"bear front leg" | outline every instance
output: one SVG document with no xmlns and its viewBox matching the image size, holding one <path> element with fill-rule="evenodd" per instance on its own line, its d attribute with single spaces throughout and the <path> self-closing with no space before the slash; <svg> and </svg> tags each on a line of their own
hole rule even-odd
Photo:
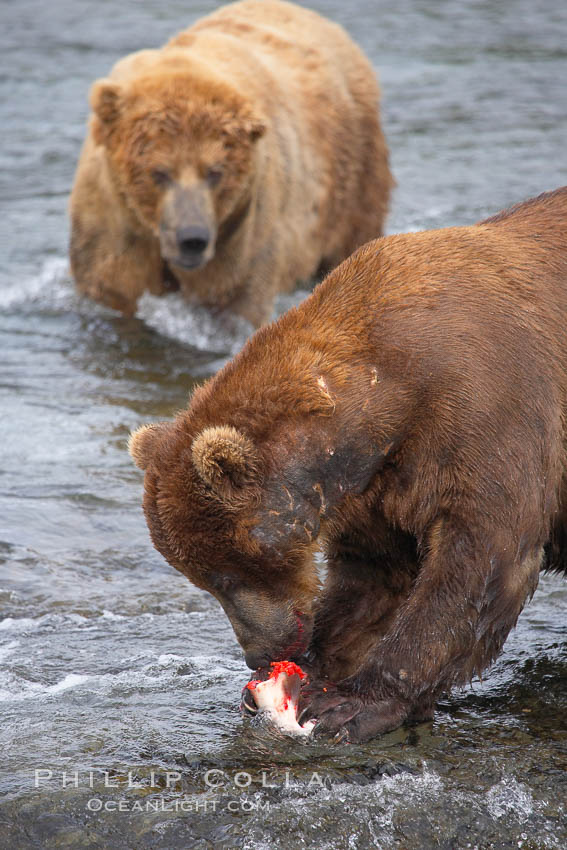
<svg viewBox="0 0 567 850">
<path fill-rule="evenodd" d="M 362 545 L 363 534 L 342 535 L 340 539 L 327 544 L 327 574 L 322 593 L 316 605 L 313 634 L 307 653 L 300 661 L 313 679 L 320 678 L 336 682 L 356 673 L 365 657 L 385 634 L 401 604 L 407 599 L 418 570 L 418 559 L 415 540 L 409 535 L 384 529 L 383 540 L 390 546 L 378 556 L 366 545 Z"/>
<path fill-rule="evenodd" d="M 157 295 L 171 290 L 168 275 L 164 276 L 164 266 L 160 251 L 159 240 L 138 221 L 126 206 L 111 180 L 103 148 L 94 144 L 92 139 L 88 139 L 82 152 L 70 201 L 71 230 L 69 250 L 71 269 L 78 291 L 87 296 L 127 315 L 134 314 L 138 299 L 146 290 Z"/>
<path fill-rule="evenodd" d="M 156 294 L 162 294 L 171 288 L 166 284 L 158 242 L 149 234 L 144 238 L 132 233 L 111 234 L 101 222 L 100 229 L 84 231 L 79 222 L 75 220 L 72 227 L 70 251 L 72 273 L 78 290 L 89 297 L 127 315 L 134 315 L 139 297 L 146 291 Z"/>
<path fill-rule="evenodd" d="M 539 541 L 530 546 L 524 537 L 521 547 L 512 535 L 501 531 L 473 530 L 455 518 L 445 516 L 434 523 L 423 548 L 426 553 L 411 592 L 398 609 L 386 632 L 367 654 L 357 672 L 332 686 L 316 682 L 302 693 L 301 722 L 313 716 L 318 719 L 317 730 L 324 733 L 338 733 L 338 738 L 361 742 L 392 730 L 406 721 L 420 721 L 432 717 L 435 702 L 441 692 L 456 684 L 463 684 L 479 673 L 496 657 L 527 599 L 537 585 L 543 549 Z"/>
</svg>

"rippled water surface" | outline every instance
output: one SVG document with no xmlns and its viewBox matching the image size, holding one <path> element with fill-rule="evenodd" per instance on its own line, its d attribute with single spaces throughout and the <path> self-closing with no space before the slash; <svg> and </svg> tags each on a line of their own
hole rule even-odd
<svg viewBox="0 0 567 850">
<path fill-rule="evenodd" d="M 66 203 L 84 130 L 88 85 L 122 55 L 143 46 L 155 46 L 215 4 L 166 0 L 20 0 L 0 6 L 1 96 L 0 396 L 2 405 L 0 476 L 0 656 L 1 848 L 384 848 L 411 850 L 471 848 L 566 848 L 567 585 L 546 576 L 487 679 L 443 701 L 431 725 L 398 732 L 362 747 L 297 743 L 242 722 L 236 706 L 247 671 L 232 632 L 217 604 L 172 570 L 150 546 L 140 507 L 142 479 L 125 452 L 130 428 L 173 413 L 185 404 L 193 385 L 215 371 L 241 344 L 249 330 L 239 322 L 218 329 L 205 314 L 189 310 L 177 299 L 144 299 L 136 318 L 128 320 L 76 297 L 68 275 Z M 343 23 L 370 55 L 382 79 L 384 123 L 398 185 L 389 222 L 389 231 L 470 223 L 511 203 L 567 183 L 567 6 L 558 0 L 345 2 L 316 0 L 314 7 Z M 279 303 L 280 311 L 305 293 Z"/>
</svg>

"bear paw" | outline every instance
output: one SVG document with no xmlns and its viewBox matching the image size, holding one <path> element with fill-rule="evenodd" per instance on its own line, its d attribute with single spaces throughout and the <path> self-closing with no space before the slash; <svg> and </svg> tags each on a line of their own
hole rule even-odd
<svg viewBox="0 0 567 850">
<path fill-rule="evenodd" d="M 402 725 L 409 715 L 409 706 L 398 698 L 387 698 L 373 701 L 363 696 L 355 695 L 339 685 L 313 683 L 302 690 L 298 720 L 301 724 L 312 718 L 317 720 L 313 735 L 322 736 L 333 736 L 336 742 L 362 743 L 391 731 Z"/>
</svg>

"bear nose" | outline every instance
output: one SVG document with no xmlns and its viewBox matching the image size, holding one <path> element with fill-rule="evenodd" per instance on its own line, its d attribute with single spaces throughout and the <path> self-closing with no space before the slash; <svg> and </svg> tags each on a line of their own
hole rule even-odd
<svg viewBox="0 0 567 850">
<path fill-rule="evenodd" d="M 269 666 L 269 662 L 270 660 L 265 653 L 257 651 L 247 651 L 245 654 L 245 661 L 248 667 L 253 670 L 260 668 Z"/>
<path fill-rule="evenodd" d="M 210 240 L 210 232 L 206 227 L 200 226 L 180 228 L 176 231 L 176 236 L 178 247 L 181 253 L 185 255 L 198 255 L 203 253 L 206 249 Z"/>
</svg>

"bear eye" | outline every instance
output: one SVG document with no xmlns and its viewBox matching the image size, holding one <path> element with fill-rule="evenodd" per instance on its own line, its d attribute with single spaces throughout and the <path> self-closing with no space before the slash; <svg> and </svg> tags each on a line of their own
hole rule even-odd
<svg viewBox="0 0 567 850">
<path fill-rule="evenodd" d="M 163 186 L 168 185 L 171 181 L 171 176 L 169 172 L 165 169 L 154 169 L 151 173 L 152 178 L 156 185 Z"/>
<path fill-rule="evenodd" d="M 214 166 L 207 169 L 206 176 L 206 180 L 210 186 L 214 186 L 218 184 L 223 176 L 223 172 L 221 166 Z"/>
</svg>

